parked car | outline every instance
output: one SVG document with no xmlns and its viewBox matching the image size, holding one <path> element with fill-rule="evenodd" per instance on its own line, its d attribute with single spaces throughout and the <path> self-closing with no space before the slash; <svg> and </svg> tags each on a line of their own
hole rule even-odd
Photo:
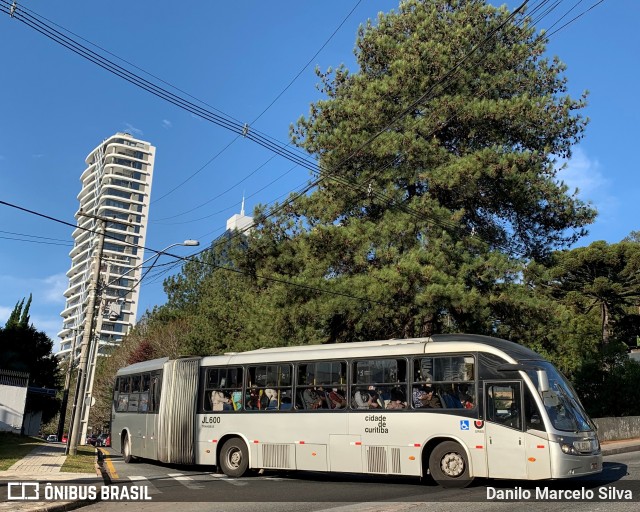
<svg viewBox="0 0 640 512">
<path fill-rule="evenodd" d="M 101 433 L 97 438 L 95 444 L 95 446 L 101 446 L 103 447 L 110 446 L 110 435 L 106 433 Z"/>
<path fill-rule="evenodd" d="M 66 433 L 65 432 L 62 436 L 61 441 L 63 443 L 67 443 L 68 439 L 68 437 Z"/>
<path fill-rule="evenodd" d="M 48 435 L 46 439 L 47 442 L 57 442 L 58 440 L 57 435 L 51 434 L 52 435 Z"/>
<path fill-rule="evenodd" d="M 89 445 L 96 446 L 96 443 L 98 436 L 97 434 L 92 434 L 86 438 L 86 444 Z"/>
</svg>

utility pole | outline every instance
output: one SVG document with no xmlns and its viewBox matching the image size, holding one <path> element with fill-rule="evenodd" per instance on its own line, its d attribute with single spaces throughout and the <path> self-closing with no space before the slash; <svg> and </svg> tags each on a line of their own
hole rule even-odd
<svg viewBox="0 0 640 512">
<path fill-rule="evenodd" d="M 76 455 L 81 433 L 80 424 L 84 409 L 87 404 L 84 403 L 88 357 L 94 333 L 93 326 L 96 301 L 98 293 L 100 269 L 105 236 L 107 219 L 96 215 L 84 213 L 80 210 L 79 215 L 96 219 L 99 223 L 99 234 L 96 258 L 94 259 L 89 291 L 89 302 L 87 306 L 81 349 L 77 380 L 72 412 L 72 420 L 68 438 L 67 454 Z"/>
<path fill-rule="evenodd" d="M 58 427 L 58 440 L 61 440 L 64 432 L 66 415 L 66 410 L 68 402 L 70 383 L 74 358 L 75 354 L 77 337 L 78 333 L 76 327 L 73 330 L 73 341 L 66 373 L 65 384 L 64 386 L 62 402 L 60 410 L 60 415 Z M 67 437 L 67 446 L 70 440 Z"/>
<path fill-rule="evenodd" d="M 121 219 L 108 218 L 80 211 L 78 215 L 95 219 L 100 223 L 98 231 L 99 237 L 96 257 L 93 262 L 93 266 L 89 290 L 89 301 L 87 307 L 81 349 L 76 388 L 73 405 L 66 454 L 77 455 L 77 446 L 82 443 L 82 436 L 86 433 L 93 382 L 95 361 L 99 347 L 98 342 L 94 339 L 96 331 L 95 326 L 96 311 L 102 300 L 99 288 L 103 249 L 106 230 L 106 223 L 109 221 L 128 226 L 134 225 Z"/>
</svg>

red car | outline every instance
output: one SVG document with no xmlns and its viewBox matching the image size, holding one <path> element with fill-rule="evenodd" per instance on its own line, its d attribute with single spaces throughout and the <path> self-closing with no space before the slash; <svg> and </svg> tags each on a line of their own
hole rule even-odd
<svg viewBox="0 0 640 512">
<path fill-rule="evenodd" d="M 101 446 L 103 447 L 110 446 L 110 435 L 106 433 L 101 433 L 97 438 L 95 441 L 95 446 L 99 447 Z"/>
<path fill-rule="evenodd" d="M 68 437 L 66 433 L 65 432 L 62 436 L 61 441 L 63 443 L 67 443 L 68 439 Z"/>
</svg>

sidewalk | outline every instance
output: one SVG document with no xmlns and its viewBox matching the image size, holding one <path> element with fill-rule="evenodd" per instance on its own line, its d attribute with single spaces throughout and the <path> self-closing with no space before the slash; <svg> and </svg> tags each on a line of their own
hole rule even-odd
<svg viewBox="0 0 640 512">
<path fill-rule="evenodd" d="M 636 438 L 632 439 L 615 441 L 606 441 L 601 443 L 601 447 L 603 455 L 604 456 L 636 451 L 640 451 L 640 438 Z"/>
<path fill-rule="evenodd" d="M 59 470 L 67 457 L 64 455 L 65 445 L 58 443 L 42 444 L 34 449 L 29 455 L 17 462 L 6 471 L 0 471 L 0 481 L 5 482 L 14 482 L 37 481 L 43 484 L 47 482 L 63 482 L 100 486 L 105 482 L 97 463 L 95 473 L 64 473 Z M 0 505 L 0 512 L 35 512 L 39 511 L 52 512 L 57 512 L 76 509 L 88 504 L 88 502 L 78 501 L 40 502 L 30 501 L 2 501 Z M 635 451 L 640 451 L 640 438 L 627 440 L 602 442 L 602 452 L 604 456 Z M 2 500 L 6 500 L 4 493 Z"/>
<path fill-rule="evenodd" d="M 100 469 L 97 465 L 95 473 L 73 473 L 61 472 L 61 468 L 66 459 L 65 450 L 65 445 L 61 443 L 49 443 L 37 446 L 31 453 L 11 466 L 8 470 L 0 471 L 0 479 L 3 483 L 8 482 L 16 483 L 23 482 L 41 482 L 43 485 L 48 482 L 64 482 L 99 486 L 104 483 Z M 6 492 L 3 492 L 0 504 L 0 512 L 30 512 L 41 511 L 54 512 L 70 510 L 86 505 L 86 502 L 74 501 L 8 501 Z M 40 488 L 40 497 L 44 491 Z"/>
</svg>

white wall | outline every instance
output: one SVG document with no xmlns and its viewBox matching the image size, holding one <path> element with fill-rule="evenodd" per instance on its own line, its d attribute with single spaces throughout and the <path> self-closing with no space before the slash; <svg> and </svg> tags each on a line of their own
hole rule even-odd
<svg viewBox="0 0 640 512">
<path fill-rule="evenodd" d="M 9 386 L 0 384 L 0 431 L 10 431 L 16 433 L 20 433 L 23 421 L 26 399 L 27 391 L 26 387 Z"/>
</svg>

